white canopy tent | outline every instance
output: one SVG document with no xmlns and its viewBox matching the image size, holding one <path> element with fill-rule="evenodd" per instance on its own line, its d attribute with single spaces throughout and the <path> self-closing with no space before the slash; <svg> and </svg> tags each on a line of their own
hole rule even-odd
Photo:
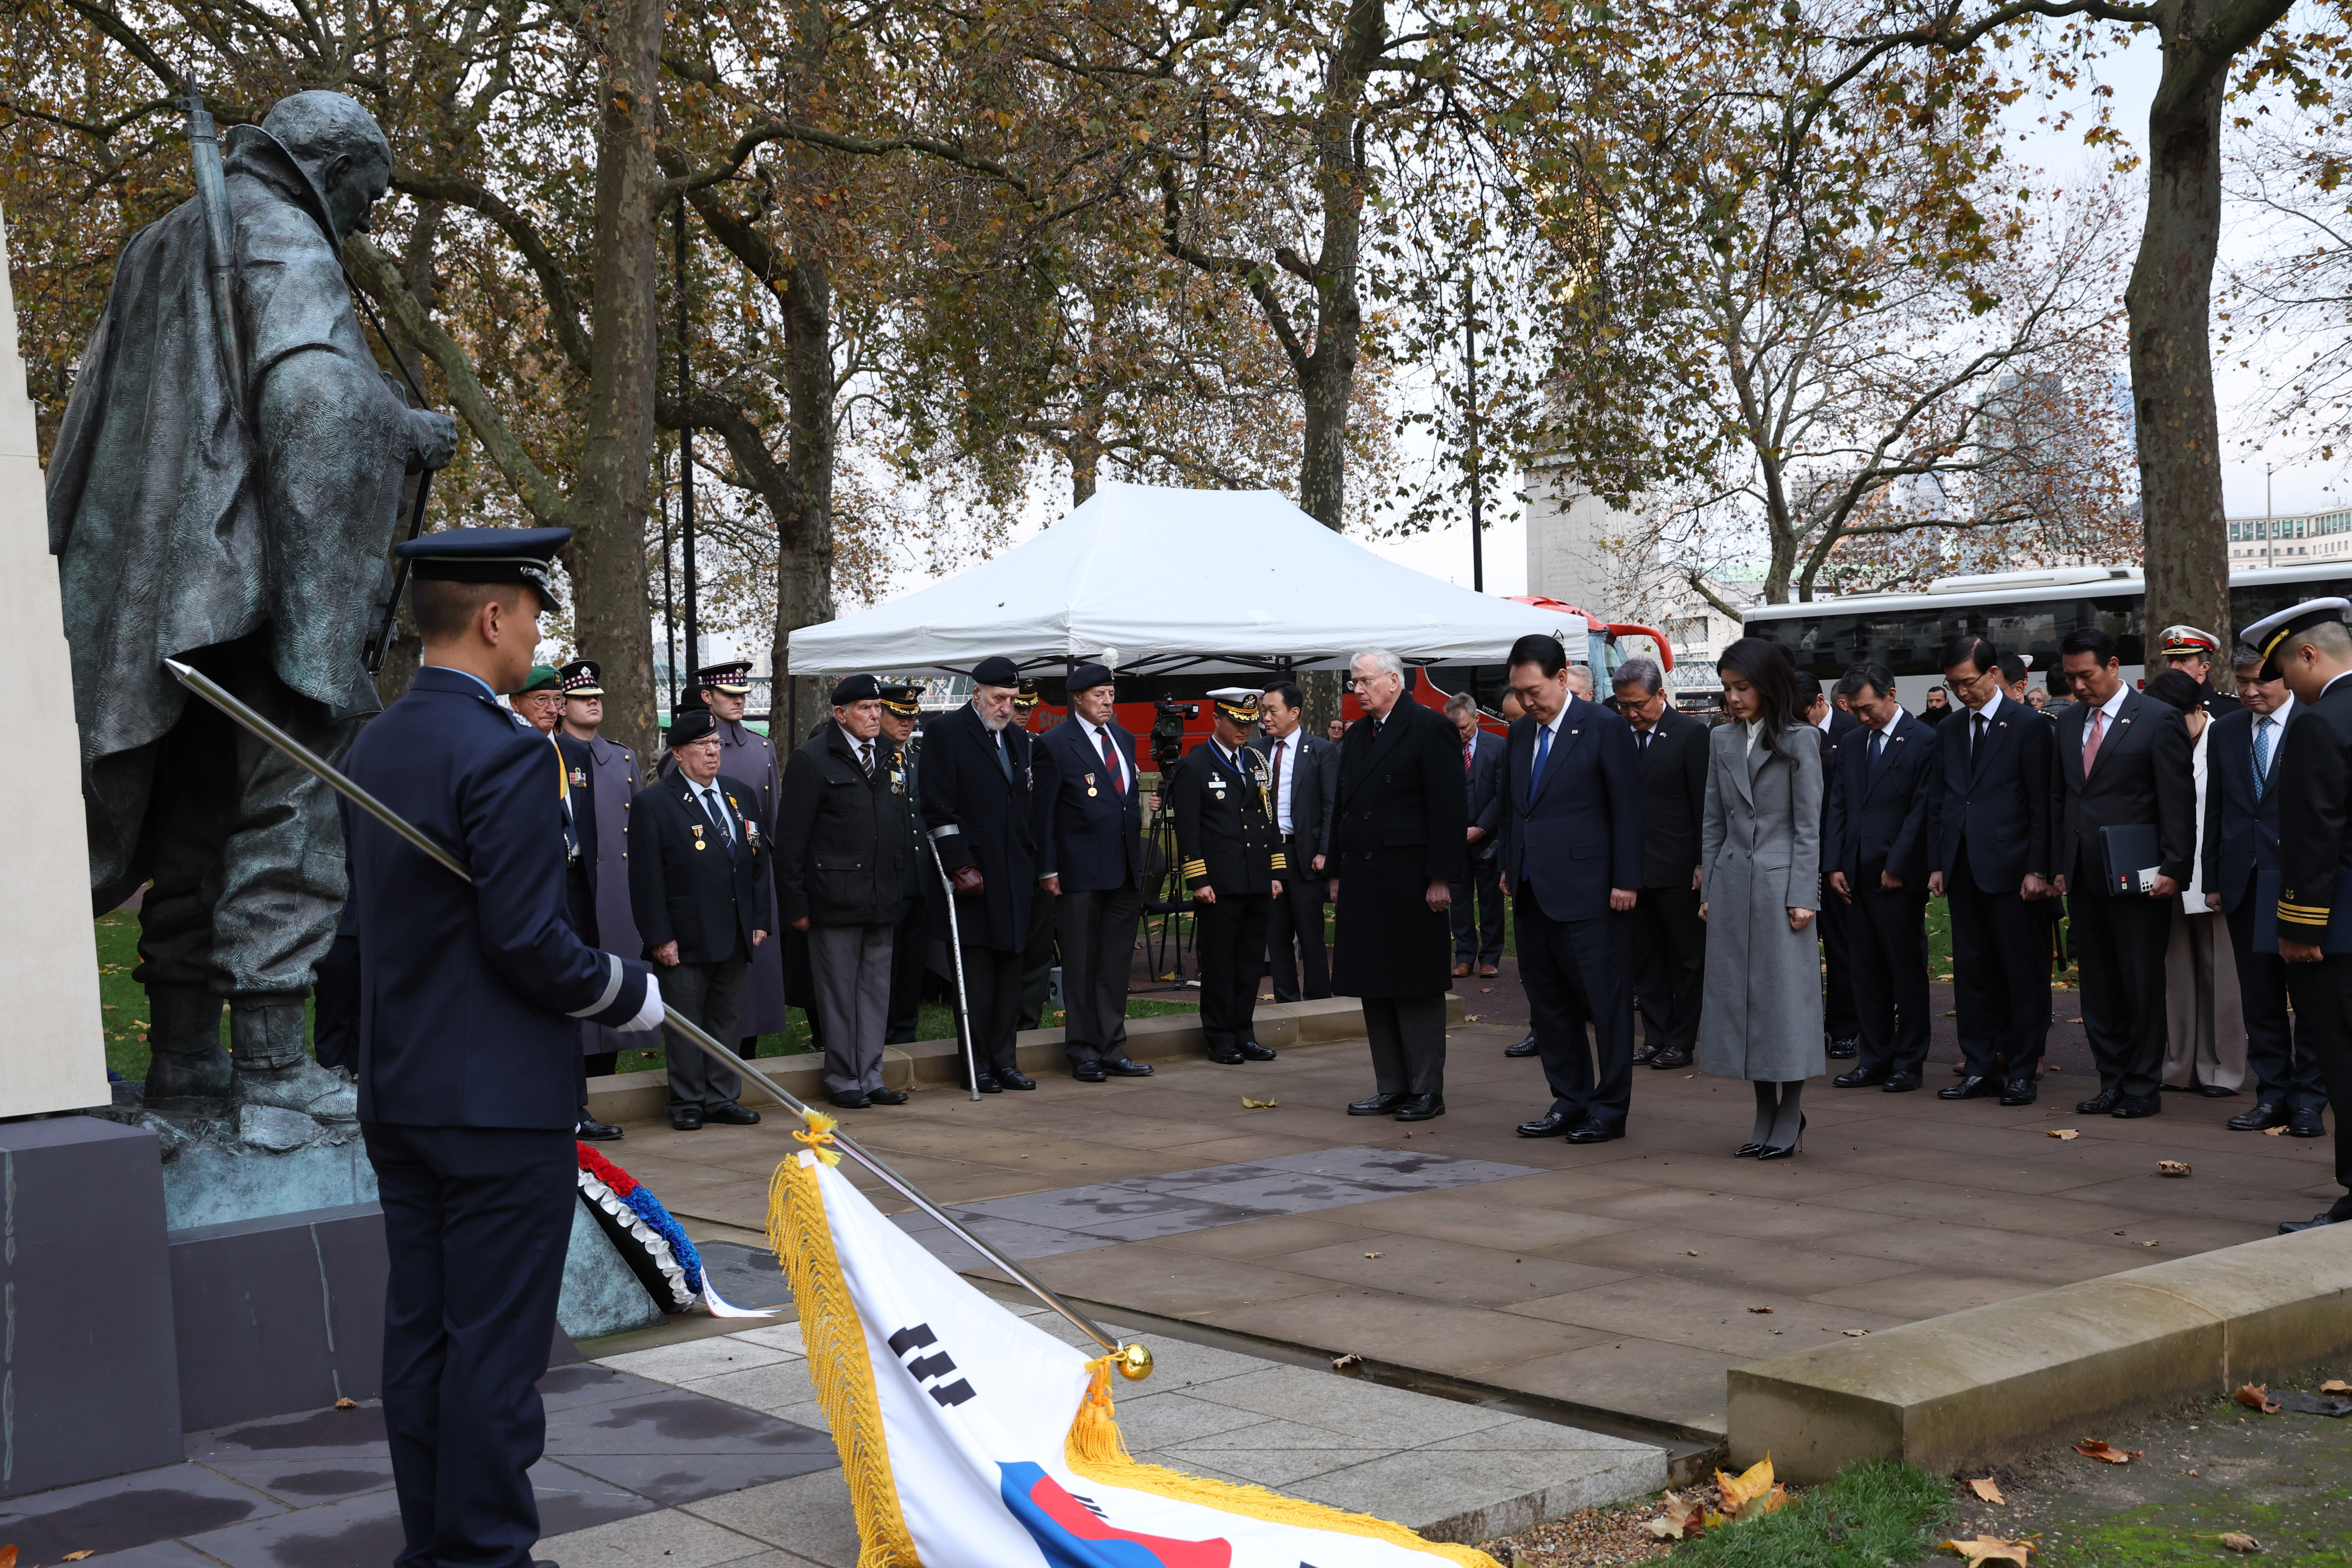
<svg viewBox="0 0 2352 1568">
<path fill-rule="evenodd" d="M 1277 493 L 1181 489 L 1108 483 L 1059 522 L 1004 554 L 860 614 L 791 632 L 787 658 L 794 675 L 881 670 L 905 674 L 967 674 L 979 660 L 998 653 L 1046 674 L 1097 659 L 1125 674 L 1340 668 L 1360 649 L 1382 646 L 1411 662 L 1500 664 L 1516 638 L 1532 632 L 1555 634 L 1580 658 L 1588 632 L 1582 617 L 1467 591 L 1387 560 L 1330 531 Z"/>
</svg>

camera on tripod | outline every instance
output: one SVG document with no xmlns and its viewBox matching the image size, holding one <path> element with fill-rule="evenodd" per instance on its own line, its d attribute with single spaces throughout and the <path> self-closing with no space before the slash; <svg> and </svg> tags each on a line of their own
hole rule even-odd
<svg viewBox="0 0 2352 1568">
<path fill-rule="evenodd" d="M 1156 716 L 1150 733 L 1153 759 L 1163 773 L 1181 755 L 1184 721 L 1197 717 L 1198 704 L 1180 704 L 1165 696 L 1155 701 Z"/>
</svg>

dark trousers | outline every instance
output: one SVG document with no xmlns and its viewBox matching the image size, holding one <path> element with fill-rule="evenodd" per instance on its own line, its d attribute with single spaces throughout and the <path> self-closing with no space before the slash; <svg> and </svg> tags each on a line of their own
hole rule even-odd
<svg viewBox="0 0 2352 1568">
<path fill-rule="evenodd" d="M 1099 1062 L 1126 1061 L 1126 1007 L 1141 896 L 1139 886 L 1066 892 L 1055 901 L 1056 934 L 1063 962 L 1066 1053 L 1074 1069 Z"/>
<path fill-rule="evenodd" d="M 1471 881 L 1452 883 L 1451 918 L 1455 964 L 1496 965 L 1502 955 L 1505 931 L 1504 895 L 1501 883 L 1499 853 L 1479 859 L 1474 852 L 1468 862 Z M 1474 913 L 1472 896 L 1475 888 L 1476 906 Z"/>
<path fill-rule="evenodd" d="M 1017 1035 L 1020 1026 L 1024 955 L 969 945 L 960 948 L 967 1019 L 975 1061 L 982 1074 L 1017 1071 Z"/>
<path fill-rule="evenodd" d="M 1551 1111 L 1574 1124 L 1591 1119 L 1613 1128 L 1623 1127 L 1629 1113 L 1633 1051 L 1633 1010 L 1630 980 L 1631 914 L 1612 911 L 1588 921 L 1558 921 L 1543 914 L 1531 885 L 1522 881 L 1516 902 L 1518 966 L 1548 1083 L 1555 1096 Z M 1586 1046 L 1586 1020 L 1593 1025 L 1593 1043 Z"/>
<path fill-rule="evenodd" d="M 368 1123 L 362 1130 L 378 1183 L 388 1257 L 382 1406 L 405 1542 L 394 1568 L 520 1568 L 530 1561 L 541 1521 L 527 1471 L 541 1457 L 546 1421 L 536 1383 L 547 1370 L 576 1197 L 577 1156 L 570 1130 L 417 1127 Z"/>
<path fill-rule="evenodd" d="M 1698 915 L 1701 894 L 1686 885 L 1640 889 L 1631 920 L 1633 988 L 1643 1026 L 1644 1046 L 1688 1052 L 1695 1048 L 1703 998 L 1706 925 Z"/>
<path fill-rule="evenodd" d="M 2325 1108 L 2328 1096 L 2318 1062 L 2309 1045 L 2298 1041 L 2289 1004 L 2289 967 L 2274 951 L 2255 952 L 2251 946 L 2258 906 L 2251 879 L 2245 893 L 2227 916 L 2239 981 L 2242 1012 L 2248 1040 L 2248 1064 L 2255 1078 L 2257 1102 L 2298 1111 Z"/>
<path fill-rule="evenodd" d="M 1955 871 L 1945 885 L 1951 918 L 1957 1032 L 1969 1075 L 2014 1080 L 2033 1077 L 2046 1035 L 2050 1010 L 2050 967 L 2045 920 L 2014 888 L 1988 891 L 1979 887 L 1969 871 L 1964 844 Z M 2160 1042 L 2163 991 L 2159 972 L 2156 991 Z"/>
<path fill-rule="evenodd" d="M 2101 1092 L 2153 1103 L 2158 1098 L 2168 1029 L 2165 962 L 2175 904 L 2147 896 L 2073 893 L 2068 899 L 2071 946 L 2080 972 L 2084 1029 L 2100 1077 Z M 2078 862 L 2069 887 L 2097 887 L 2099 873 Z"/>
<path fill-rule="evenodd" d="M 1272 899 L 1268 919 L 1268 955 L 1275 998 L 1279 1002 L 1326 998 L 1331 996 L 1328 956 L 1324 939 L 1324 893 L 1328 882 L 1301 865 L 1294 839 L 1281 841 L 1291 865 L 1282 879 L 1283 892 Z"/>
<path fill-rule="evenodd" d="M 1018 1029 L 1032 1030 L 1039 1028 L 1050 998 L 1051 982 L 1055 952 L 1055 905 L 1059 899 L 1041 888 L 1031 889 L 1029 920 L 1019 979 Z"/>
<path fill-rule="evenodd" d="M 1196 957 L 1201 983 L 1200 1015 L 1206 1050 L 1211 1056 L 1233 1052 L 1252 1037 L 1254 1010 L 1266 944 L 1269 894 L 1221 894 L 1213 904 L 1192 903 L 1196 936 Z"/>
<path fill-rule="evenodd" d="M 1923 956 L 1925 891 L 1924 879 L 1897 891 L 1878 887 L 1874 872 L 1857 878 L 1853 904 L 1844 907 L 1859 1038 L 1858 1068 L 1898 1074 L 1921 1074 L 1930 1041 L 1928 981 Z M 2032 922 L 2037 945 L 2047 931 L 2037 917 Z"/>
<path fill-rule="evenodd" d="M 749 1000 L 749 956 L 739 941 L 736 952 L 726 960 L 711 963 L 684 963 L 655 970 L 664 1001 L 722 1043 L 738 1040 Z M 706 1110 L 735 1101 L 740 1091 L 740 1074 L 733 1068 L 716 1061 L 665 1026 L 663 1032 L 669 1103 L 672 1108 Z"/>
<path fill-rule="evenodd" d="M 1369 997 L 1361 998 L 1377 1092 L 1383 1094 L 1442 1095 L 1446 1047 L 1444 1025 L 1447 992 L 1402 998 Z"/>
<path fill-rule="evenodd" d="M 929 946 L 927 902 L 919 894 L 905 899 L 894 931 L 888 1023 L 886 1044 L 911 1043 L 919 1038 L 921 997 Z"/>
<path fill-rule="evenodd" d="M 2322 1075 L 2332 1107 L 2336 1182 L 2347 1188 L 2347 1196 L 2337 1199 L 2329 1211 L 2337 1221 L 2352 1221 L 2352 956 L 2327 956 L 2317 962 L 2285 965 L 2298 1027 L 2298 1042 L 2310 1048 Z"/>
<path fill-rule="evenodd" d="M 1851 910 L 1825 890 L 1819 923 L 1824 959 L 1824 1033 L 1832 1040 L 1853 1039 L 1858 1031 L 1858 1006 L 1855 989 Z"/>
</svg>

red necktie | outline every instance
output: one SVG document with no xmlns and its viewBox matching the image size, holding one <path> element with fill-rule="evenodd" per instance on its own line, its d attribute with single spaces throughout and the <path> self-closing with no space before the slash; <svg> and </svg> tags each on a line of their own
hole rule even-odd
<svg viewBox="0 0 2352 1568">
<path fill-rule="evenodd" d="M 1099 734 L 1104 758 L 1115 789 L 1124 794 L 1124 780 L 1118 758 L 1117 749 L 1108 730 L 1104 727 Z"/>
</svg>

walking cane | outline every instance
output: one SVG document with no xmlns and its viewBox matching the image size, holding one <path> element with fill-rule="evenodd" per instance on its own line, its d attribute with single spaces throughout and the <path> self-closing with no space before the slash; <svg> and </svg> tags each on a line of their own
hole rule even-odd
<svg viewBox="0 0 2352 1568">
<path fill-rule="evenodd" d="M 926 842 L 943 885 L 950 929 L 950 952 L 955 977 L 959 1038 L 962 1051 L 971 1099 L 976 1103 L 982 1097 L 978 1083 L 975 1051 L 971 1030 L 963 967 L 961 958 L 960 931 L 955 907 L 955 891 L 934 841 L 926 835 Z"/>
<path fill-rule="evenodd" d="M 451 873 L 471 883 L 470 871 L 462 860 L 202 673 L 179 661 L 167 659 L 163 665 L 182 684 L 274 748 L 299 765 Z M 836 1128 L 829 1145 L 857 1163 L 1114 1356 L 1123 1376 L 1136 1380 L 1149 1375 L 1153 1362 L 1149 1347 L 1140 1343 L 1120 1344 L 1017 1263 L 977 1236 L 911 1183 Z M 805 1119 L 811 1108 L 673 1007 L 665 1005 L 665 1021 L 670 1033 L 742 1074 L 770 1094 L 777 1104 Z"/>
</svg>

